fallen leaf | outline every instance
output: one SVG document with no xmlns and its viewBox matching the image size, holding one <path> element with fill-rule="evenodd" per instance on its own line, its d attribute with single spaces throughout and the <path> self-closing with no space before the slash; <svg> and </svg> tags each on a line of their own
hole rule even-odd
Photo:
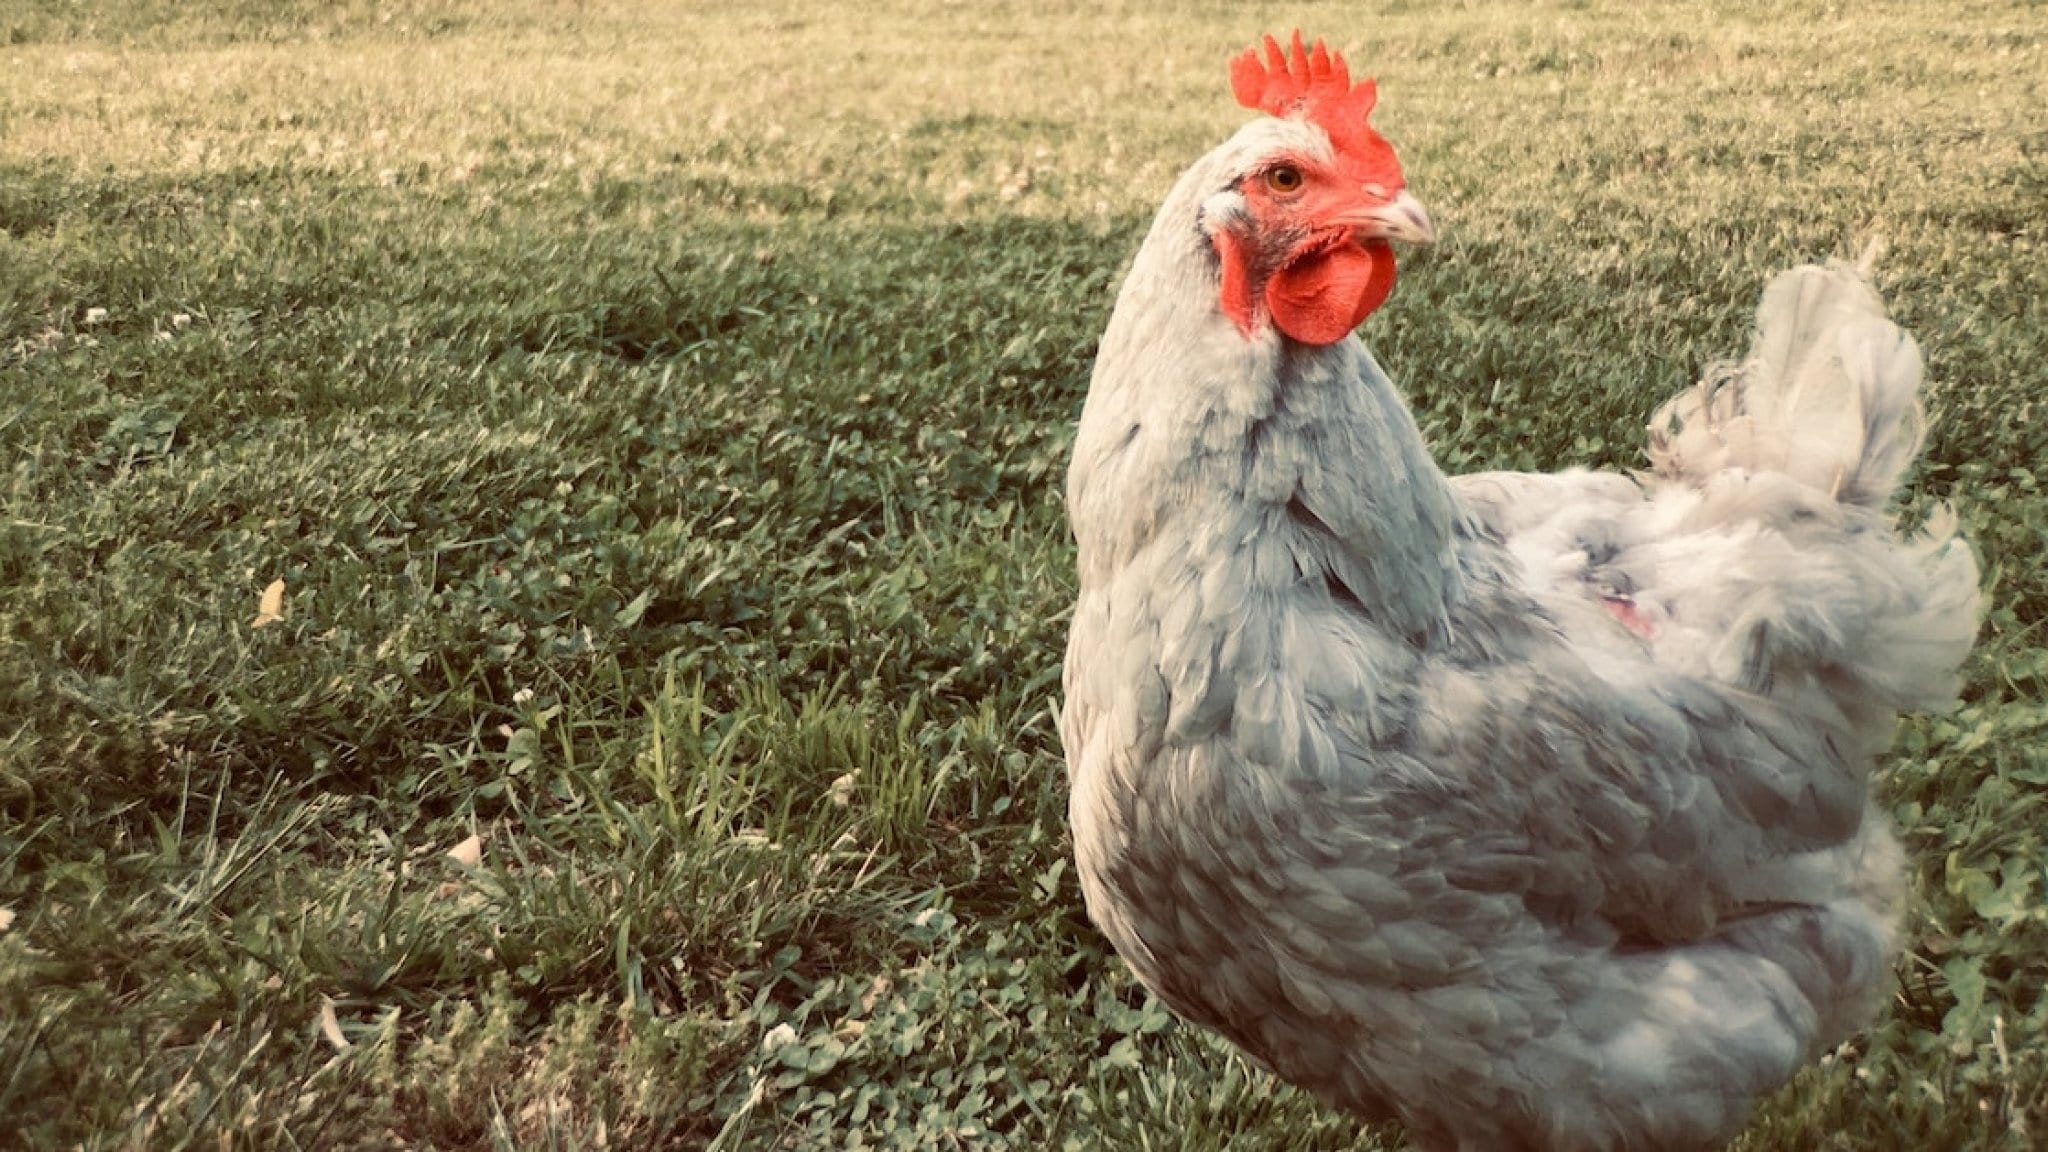
<svg viewBox="0 0 2048 1152">
<path fill-rule="evenodd" d="M 285 581 L 281 578 L 273 581 L 264 589 L 259 602 L 259 612 L 249 625 L 253 630 L 283 620 L 286 586 Z"/>
<path fill-rule="evenodd" d="M 478 866 L 481 859 L 481 836 L 472 835 L 448 851 L 446 855 L 460 865 L 466 868 Z"/>
<path fill-rule="evenodd" d="M 852 803 L 860 770 L 856 770 L 840 775 L 832 781 L 828 789 L 828 799 L 835 807 L 846 808 Z"/>
<path fill-rule="evenodd" d="M 861 996 L 859 1001 L 862 1011 L 869 1012 L 891 991 L 891 981 L 885 976 L 878 975 L 873 977 L 868 987 Z"/>
<path fill-rule="evenodd" d="M 346 1050 L 351 1047 L 351 1043 L 343 1033 L 331 998 L 323 996 L 319 1016 L 320 1030 L 328 1042 L 338 1051 Z"/>
</svg>

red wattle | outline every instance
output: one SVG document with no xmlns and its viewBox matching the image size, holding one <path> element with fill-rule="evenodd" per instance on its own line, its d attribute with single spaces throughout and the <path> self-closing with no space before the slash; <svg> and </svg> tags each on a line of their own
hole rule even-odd
<svg viewBox="0 0 2048 1152">
<path fill-rule="evenodd" d="M 1362 245 L 1349 243 L 1299 259 L 1272 276 L 1265 289 L 1266 304 L 1276 326 L 1296 342 L 1320 346 L 1339 342 L 1385 301 L 1393 286 L 1396 270 L 1393 250 L 1383 241 L 1373 240 Z"/>
<path fill-rule="evenodd" d="M 1219 307 L 1234 323 L 1242 334 L 1249 337 L 1255 328 L 1254 302 L 1248 258 L 1236 236 L 1226 230 L 1214 234 L 1212 241 L 1219 258 L 1220 281 Z"/>
</svg>

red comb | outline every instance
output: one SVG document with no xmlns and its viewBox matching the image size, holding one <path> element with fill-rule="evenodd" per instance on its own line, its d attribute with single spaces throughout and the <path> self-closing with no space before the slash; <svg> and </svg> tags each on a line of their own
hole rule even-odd
<svg viewBox="0 0 2048 1152">
<path fill-rule="evenodd" d="M 1319 38 L 1306 50 L 1299 29 L 1294 31 L 1287 51 L 1270 34 L 1263 38 L 1264 60 L 1256 46 L 1231 61 L 1230 71 L 1233 91 L 1240 104 L 1282 118 L 1298 114 L 1324 130 L 1336 148 L 1343 152 L 1376 136 L 1367 126 L 1367 118 L 1376 103 L 1376 86 L 1370 78 L 1353 86 L 1346 63 Z"/>
</svg>

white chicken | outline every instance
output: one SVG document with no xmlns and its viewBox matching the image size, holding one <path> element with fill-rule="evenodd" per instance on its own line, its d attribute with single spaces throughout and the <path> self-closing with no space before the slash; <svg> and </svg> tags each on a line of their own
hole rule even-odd
<svg viewBox="0 0 2048 1152">
<path fill-rule="evenodd" d="M 1401 399 L 1353 332 L 1394 283 L 1391 243 L 1434 238 L 1391 149 L 1367 124 L 1375 89 L 1300 34 L 1232 63 L 1237 99 L 1263 112 L 1178 180 L 1130 269 L 1100 348 L 1068 478 L 1081 586 L 1064 670 L 1074 849 L 1090 914 L 1141 980 L 1180 1014 L 1223 1034 L 1279 1075 L 1364 1118 L 1400 1120 L 1421 1149 L 1675 1149 L 1716 1147 L 1738 1132 L 1755 1102 L 1868 1019 L 1888 982 L 1904 882 L 1901 853 L 1867 794 L 1896 712 L 1949 704 L 1978 620 L 1977 565 L 1947 519 L 1906 540 L 1890 528 L 1884 509 L 1922 438 L 1917 346 L 1888 320 L 1861 267 L 1800 267 L 1765 289 L 1750 357 L 1667 404 L 1652 424 L 1650 474 L 1443 475 Z"/>
</svg>

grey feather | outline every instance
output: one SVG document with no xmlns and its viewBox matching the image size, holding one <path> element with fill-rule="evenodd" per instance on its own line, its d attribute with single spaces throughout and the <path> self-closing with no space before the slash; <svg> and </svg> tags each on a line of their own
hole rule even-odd
<svg viewBox="0 0 2048 1152">
<path fill-rule="evenodd" d="M 1423 1149 L 1678 1149 L 1715 1147 L 1738 1131 L 1754 1102 L 1860 1024 L 1883 992 L 1903 882 L 1898 847 L 1868 803 L 1868 778 L 1897 711 L 1946 704 L 1977 624 L 1976 562 L 1946 518 L 1903 540 L 1882 511 L 1921 439 L 1918 355 L 1856 269 L 1797 269 L 1766 289 L 1753 355 L 1663 409 L 1648 475 L 1442 475 L 1394 387 L 1356 339 L 1311 349 L 1262 328 L 1247 338 L 1216 310 L 1217 274 L 1199 222 L 1267 150 L 1306 147 L 1298 123 L 1267 118 L 1248 126 L 1176 185 L 1127 278 L 1099 355 L 1068 482 L 1081 582 L 1066 661 L 1064 718 L 1076 859 L 1091 914 L 1140 978 L 1181 1014 L 1225 1034 L 1279 1074 L 1366 1118 L 1400 1117 Z"/>
</svg>

